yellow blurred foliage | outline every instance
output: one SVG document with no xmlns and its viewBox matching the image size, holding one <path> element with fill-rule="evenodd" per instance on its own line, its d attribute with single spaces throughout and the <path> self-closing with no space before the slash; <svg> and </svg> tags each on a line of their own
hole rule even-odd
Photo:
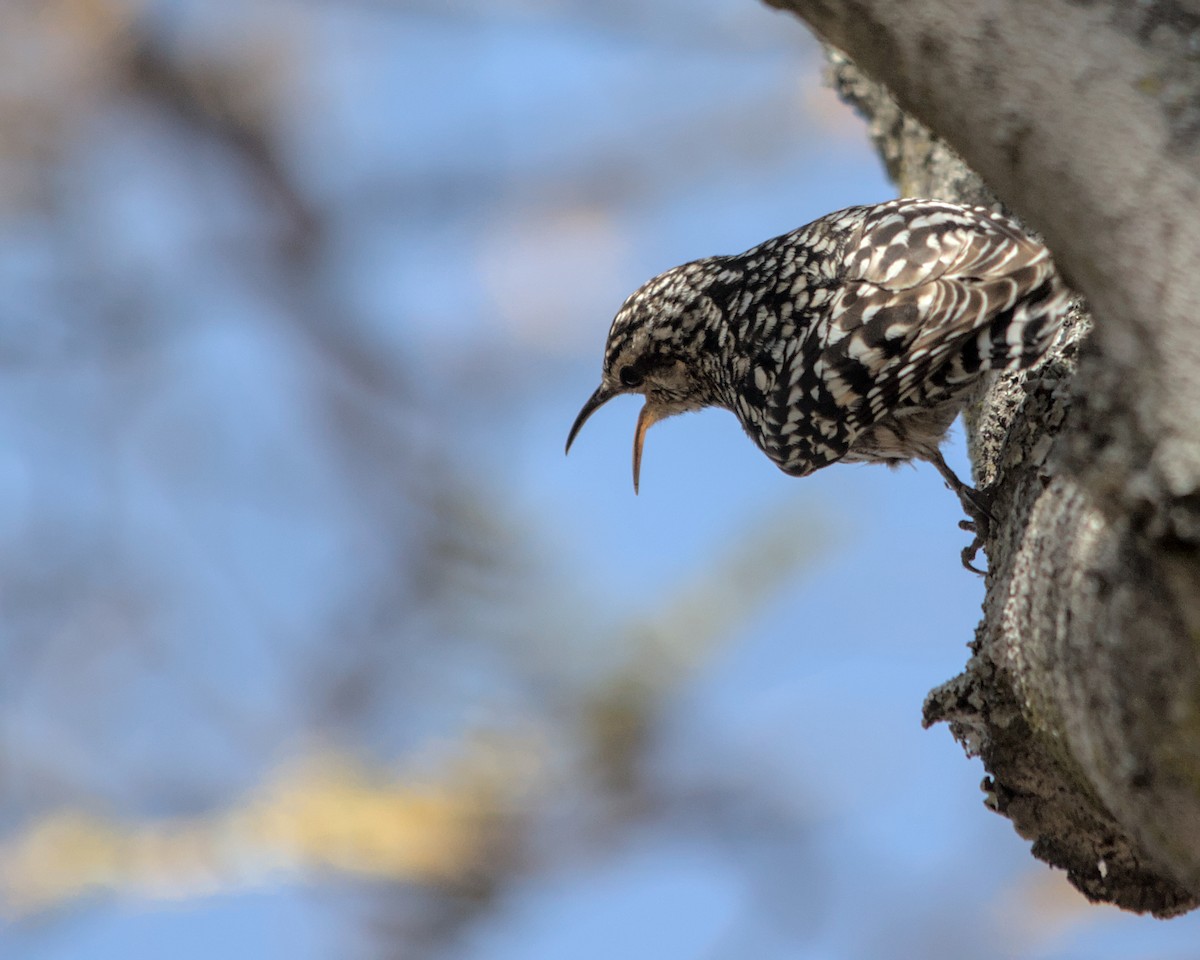
<svg viewBox="0 0 1200 960">
<path fill-rule="evenodd" d="M 91 892 L 121 892 L 148 898 L 191 897 L 233 888 L 300 879 L 326 870 L 414 883 L 454 883 L 480 871 L 501 834 L 496 825 L 511 810 L 514 794 L 529 783 L 529 763 L 470 758 L 437 783 L 388 779 L 341 754 L 325 753 L 283 767 L 235 807 L 208 816 L 174 819 L 151 824 L 121 823 L 79 811 L 60 811 L 41 818 L 0 845 L 0 906 L 10 919 L 25 916 Z"/>
</svg>

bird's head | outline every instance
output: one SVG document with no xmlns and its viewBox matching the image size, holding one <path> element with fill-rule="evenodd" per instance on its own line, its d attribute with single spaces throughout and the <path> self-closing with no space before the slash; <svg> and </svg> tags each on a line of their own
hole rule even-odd
<svg viewBox="0 0 1200 960">
<path fill-rule="evenodd" d="M 633 462 L 634 489 L 638 488 L 642 448 L 646 432 L 653 423 L 675 414 L 696 410 L 720 401 L 714 362 L 724 339 L 722 309 L 709 294 L 720 268 L 718 257 L 679 266 L 649 281 L 629 297 L 615 317 L 608 336 L 601 383 L 579 412 L 566 442 L 567 452 L 586 420 L 603 404 L 622 393 L 639 393 L 645 398 L 634 435 Z"/>
</svg>

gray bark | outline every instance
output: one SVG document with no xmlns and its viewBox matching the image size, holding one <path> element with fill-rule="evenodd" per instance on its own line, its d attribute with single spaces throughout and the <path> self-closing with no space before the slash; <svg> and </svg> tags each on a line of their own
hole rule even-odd
<svg viewBox="0 0 1200 960">
<path fill-rule="evenodd" d="M 954 734 L 986 763 L 988 804 L 1011 819 L 1039 857 L 1067 870 L 1072 883 L 1093 899 L 1168 917 L 1200 905 L 1200 322 L 1200 6 L 1187 0 L 922 0 L 770 0 L 799 14 L 831 47 L 835 86 L 868 117 L 877 144 L 902 194 L 1001 203 L 1045 239 L 1066 278 L 1091 307 L 1073 317 L 1053 356 L 1030 376 L 999 381 L 968 419 L 976 482 L 996 495 L 984 614 L 964 673 L 929 695 L 926 722 L 949 721 Z"/>
</svg>

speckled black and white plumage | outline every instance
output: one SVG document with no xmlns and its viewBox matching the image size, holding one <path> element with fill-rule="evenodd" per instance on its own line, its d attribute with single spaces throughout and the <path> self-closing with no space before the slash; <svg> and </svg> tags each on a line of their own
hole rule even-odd
<svg viewBox="0 0 1200 960">
<path fill-rule="evenodd" d="M 838 211 L 738 255 L 708 258 L 679 266 L 649 281 L 625 301 L 609 332 L 601 385 L 576 420 L 571 439 L 592 411 L 619 392 L 638 392 L 647 397 L 635 444 L 637 455 L 646 427 L 668 415 L 714 405 L 731 409 L 756 444 L 786 472 L 800 477 L 838 460 L 896 463 L 916 458 L 929 460 L 952 477 L 937 451 L 952 421 L 986 372 L 1027 368 L 1048 350 L 1070 302 L 1047 250 L 1010 219 L 985 208 L 968 208 L 937 200 L 903 199 Z"/>
</svg>

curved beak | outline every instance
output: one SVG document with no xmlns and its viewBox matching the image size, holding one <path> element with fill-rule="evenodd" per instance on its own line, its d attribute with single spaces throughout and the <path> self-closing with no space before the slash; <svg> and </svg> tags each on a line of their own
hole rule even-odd
<svg viewBox="0 0 1200 960">
<path fill-rule="evenodd" d="M 635 432 L 633 451 L 633 480 L 635 495 L 638 493 L 641 461 L 644 440 L 647 431 L 660 417 L 659 413 L 651 407 L 648 401 L 640 411 Z"/>
<path fill-rule="evenodd" d="M 584 424 L 597 409 L 615 396 L 617 392 L 602 384 L 584 404 L 573 424 L 566 442 L 565 452 L 568 453 L 577 435 Z"/>
<path fill-rule="evenodd" d="M 647 401 L 640 411 L 635 431 L 633 451 L 633 478 L 635 495 L 638 491 L 643 446 L 646 433 L 650 427 L 662 417 Z M 568 453 L 577 435 L 585 423 L 595 411 L 619 392 L 602 384 L 584 404 L 572 426 L 566 442 L 566 452 Z"/>
</svg>

